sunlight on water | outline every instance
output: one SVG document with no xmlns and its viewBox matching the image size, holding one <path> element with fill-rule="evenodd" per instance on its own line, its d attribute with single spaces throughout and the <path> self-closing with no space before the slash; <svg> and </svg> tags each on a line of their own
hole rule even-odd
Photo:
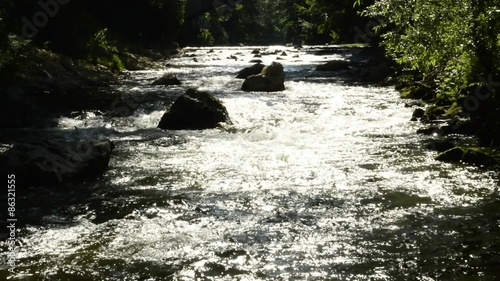
<svg viewBox="0 0 500 281">
<path fill-rule="evenodd" d="M 128 116 L 89 115 L 81 119 L 61 118 L 60 128 L 88 128 L 87 134 L 111 138 L 117 143 L 109 171 L 98 185 L 102 190 L 74 209 L 81 209 L 73 224 L 60 227 L 29 227 L 23 234 L 23 245 L 19 254 L 24 276 L 44 276 L 66 278 L 81 276 L 110 280 L 397 280 L 419 271 L 411 267 L 418 254 L 424 236 L 441 235 L 430 225 L 410 226 L 434 217 L 436 210 L 473 204 L 479 198 L 472 193 L 478 188 L 492 190 L 495 180 L 494 175 L 473 168 L 435 162 L 435 153 L 425 150 L 421 142 L 426 138 L 415 134 L 417 127 L 409 121 L 413 109 L 405 107 L 397 92 L 387 88 L 360 86 L 339 82 L 308 80 L 317 64 L 328 59 L 344 58 L 340 55 L 320 56 L 279 46 L 261 50 L 288 54 L 282 61 L 287 72 L 298 78 L 286 81 L 286 91 L 278 93 L 246 93 L 239 90 L 242 81 L 234 78 L 236 72 L 249 64 L 251 48 L 191 48 L 186 51 L 195 54 L 196 61 L 189 57 L 173 58 L 166 71 L 141 71 L 129 73 L 128 85 L 116 86 L 138 102 Z M 155 128 L 164 111 L 163 101 L 145 97 L 158 97 L 170 102 L 187 87 L 198 87 L 211 92 L 225 104 L 234 124 L 234 130 L 178 131 L 162 131 Z M 166 72 L 176 74 L 185 84 L 170 90 L 149 84 Z M 279 56 L 274 54 L 262 60 L 267 64 Z M 422 274 L 421 280 L 435 280 Z M 406 220 L 410 217 L 419 217 L 415 222 Z M 444 259 L 445 263 L 453 264 L 453 259 Z"/>
</svg>

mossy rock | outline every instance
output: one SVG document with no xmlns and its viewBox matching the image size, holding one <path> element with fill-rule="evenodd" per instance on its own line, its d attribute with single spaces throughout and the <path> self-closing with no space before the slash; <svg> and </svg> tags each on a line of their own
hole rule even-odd
<svg viewBox="0 0 500 281">
<path fill-rule="evenodd" d="M 180 80 L 175 76 L 167 73 L 168 74 L 165 74 L 161 77 L 152 83 L 152 85 L 160 85 L 167 86 L 176 85 L 180 85 L 182 84 Z"/>
<path fill-rule="evenodd" d="M 215 128 L 219 127 L 220 123 L 232 124 L 228 113 L 222 102 L 207 92 L 199 91 L 192 89 L 188 89 L 185 94 L 178 97 L 163 116 L 160 121 L 158 128 L 166 130 L 199 130 Z"/>
<path fill-rule="evenodd" d="M 457 146 L 442 153 L 436 157 L 436 160 L 448 162 L 462 162 L 467 164 L 485 167 L 489 167 L 497 165 L 500 165 L 500 150 L 497 146 L 496 148 L 490 147 L 463 147 Z"/>
<path fill-rule="evenodd" d="M 442 118 L 446 117 L 445 116 L 446 111 L 447 111 L 445 107 L 434 105 L 432 105 L 426 108 L 424 116 L 422 118 L 423 121 L 430 121 Z"/>
<path fill-rule="evenodd" d="M 456 139 L 450 138 L 446 139 L 431 139 L 427 141 L 426 149 L 437 151 L 439 152 L 443 152 L 453 148 L 456 146 Z"/>
<path fill-rule="evenodd" d="M 459 116 L 462 111 L 461 105 L 460 107 L 457 102 L 455 102 L 446 110 L 445 115 L 445 116 L 450 117 Z"/>
<path fill-rule="evenodd" d="M 449 162 L 461 162 L 465 153 L 463 149 L 459 147 L 454 147 L 450 149 L 445 151 L 437 156 L 436 159 L 436 160 L 440 161 Z"/>
<path fill-rule="evenodd" d="M 436 95 L 435 91 L 428 87 L 422 84 L 418 83 L 412 85 L 404 87 L 400 89 L 400 94 L 401 98 L 406 99 L 421 99 L 427 101 L 429 101 L 433 99 Z"/>
<path fill-rule="evenodd" d="M 500 154 L 497 150 L 496 154 L 493 149 L 489 148 L 470 148 L 465 150 L 462 161 L 468 164 L 480 166 L 492 166 L 500 164 Z"/>
<path fill-rule="evenodd" d="M 338 60 L 333 60 L 321 65 L 317 66 L 316 70 L 319 71 L 335 71 L 348 70 L 350 65 L 348 61 Z"/>
</svg>

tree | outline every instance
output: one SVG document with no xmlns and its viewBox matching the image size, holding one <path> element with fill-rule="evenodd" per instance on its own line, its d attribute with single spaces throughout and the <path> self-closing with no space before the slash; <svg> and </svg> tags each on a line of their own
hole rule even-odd
<svg viewBox="0 0 500 281">
<path fill-rule="evenodd" d="M 377 28 L 382 31 L 383 44 L 388 55 L 395 59 L 403 68 L 420 74 L 418 80 L 429 89 L 436 89 L 434 99 L 441 104 L 455 104 L 457 108 L 463 108 L 461 117 L 468 117 L 476 128 L 480 143 L 487 145 L 499 145 L 500 119 L 500 82 L 500 3 L 496 0 L 466 0 L 458 1 L 446 0 L 434 1 L 412 0 L 408 1 L 398 0 L 378 0 L 366 10 L 365 15 L 382 18 L 381 23 Z"/>
<path fill-rule="evenodd" d="M 409 1 L 395 0 L 384 0 L 376 2 L 366 10 L 366 16 L 379 17 L 384 20 L 378 28 L 387 28 L 383 35 L 383 45 L 390 56 L 407 69 L 419 71 L 423 76 L 425 82 L 435 84 L 438 88 L 438 92 L 456 95 L 460 89 L 469 85 L 478 75 L 498 70 L 498 65 L 493 66 L 491 62 L 493 58 L 498 58 L 498 39 L 496 35 L 499 31 L 498 16 L 498 5 L 493 1 L 470 0 L 466 1 L 454 1 L 450 0 L 430 1 L 413 0 Z"/>
</svg>

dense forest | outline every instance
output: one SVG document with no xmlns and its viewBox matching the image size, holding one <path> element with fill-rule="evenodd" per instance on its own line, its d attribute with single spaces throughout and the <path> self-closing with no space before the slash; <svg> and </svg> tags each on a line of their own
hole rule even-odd
<svg viewBox="0 0 500 281">
<path fill-rule="evenodd" d="M 174 0 L 124 1 L 74 1 L 51 0 L 38 2 L 23 0 L 2 0 L 0 11 L 0 82 L 7 85 L 26 60 L 26 50 L 32 45 L 117 70 L 129 67 L 123 63 L 123 54 L 146 49 L 165 54 L 179 46 L 192 45 L 258 45 L 281 44 L 367 43 L 384 48 L 388 57 L 398 63 L 399 87 L 404 97 L 417 98 L 435 102 L 427 117 L 431 119 L 444 115 L 454 117 L 460 122 L 466 119 L 474 123 L 483 146 L 498 146 L 500 131 L 499 114 L 500 102 L 495 90 L 499 85 L 500 33 L 500 4 L 496 1 L 410 1 L 388 0 L 373 1 L 349 0 L 330 1 L 324 0 L 300 0 L 212 1 L 212 9 L 194 17 L 189 13 L 196 1 Z"/>
<path fill-rule="evenodd" d="M 2 45 L 0 56 L 1 68 L 6 70 L 23 45 L 29 42 L 56 52 L 67 54 L 73 57 L 117 61 L 117 53 L 131 49 L 135 46 L 158 50 L 175 49 L 175 42 L 185 45 L 283 44 L 287 43 L 304 44 L 314 44 L 352 42 L 357 31 L 355 27 L 364 27 L 367 19 L 358 15 L 359 7 L 354 7 L 352 1 L 325 1 L 318 0 L 270 1 L 266 0 L 250 1 L 229 1 L 229 5 L 214 0 L 210 11 L 195 17 L 185 14 L 186 9 L 191 7 L 190 1 L 180 0 L 124 1 L 42 1 L 38 2 L 2 0 L 0 15 L 0 38 Z"/>
</svg>

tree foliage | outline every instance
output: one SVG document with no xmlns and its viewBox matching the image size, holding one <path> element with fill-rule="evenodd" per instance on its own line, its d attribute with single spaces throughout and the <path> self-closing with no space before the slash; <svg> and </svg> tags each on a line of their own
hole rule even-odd
<svg viewBox="0 0 500 281">
<path fill-rule="evenodd" d="M 75 0 L 69 1 L 65 4 L 61 4 L 57 1 L 1 0 L 10 4 L 3 7 L 4 14 L 8 15 L 5 22 L 5 27 L 9 33 L 22 35 L 28 24 L 33 42 L 39 44 L 46 44 L 54 50 L 77 56 L 84 55 L 89 42 L 98 31 L 108 29 L 110 36 L 121 38 L 125 41 L 144 46 L 160 48 L 169 46 L 176 36 L 176 31 L 182 23 L 184 14 L 185 0 L 149 0 L 145 1 L 127 0 Z M 39 3 L 52 3 L 52 6 L 44 7 Z"/>
<path fill-rule="evenodd" d="M 364 13 L 368 16 L 382 18 L 381 24 L 377 28 L 383 31 L 383 45 L 387 51 L 388 55 L 392 57 L 406 69 L 414 70 L 421 73 L 425 82 L 439 88 L 437 92 L 455 95 L 463 88 L 476 81 L 478 76 L 486 76 L 497 72 L 499 66 L 498 61 L 499 57 L 500 9 L 499 2 L 492 0 L 470 0 L 454 1 L 450 0 L 430 1 L 412 0 L 408 1 L 396 0 L 383 0 L 374 2 Z"/>
<path fill-rule="evenodd" d="M 353 5 L 353 0 L 330 1 L 326 0 L 255 0 L 251 1 L 242 1 L 234 6 L 221 6 L 215 11 L 207 13 L 203 18 L 190 27 L 190 32 L 185 33 L 184 39 L 192 39 L 189 34 L 209 31 L 213 36 L 215 44 L 236 44 L 240 43 L 251 44 L 276 44 L 293 43 L 300 44 L 349 43 L 355 41 L 356 27 L 364 28 L 369 19 L 359 16 L 358 13 L 363 7 Z"/>
</svg>

